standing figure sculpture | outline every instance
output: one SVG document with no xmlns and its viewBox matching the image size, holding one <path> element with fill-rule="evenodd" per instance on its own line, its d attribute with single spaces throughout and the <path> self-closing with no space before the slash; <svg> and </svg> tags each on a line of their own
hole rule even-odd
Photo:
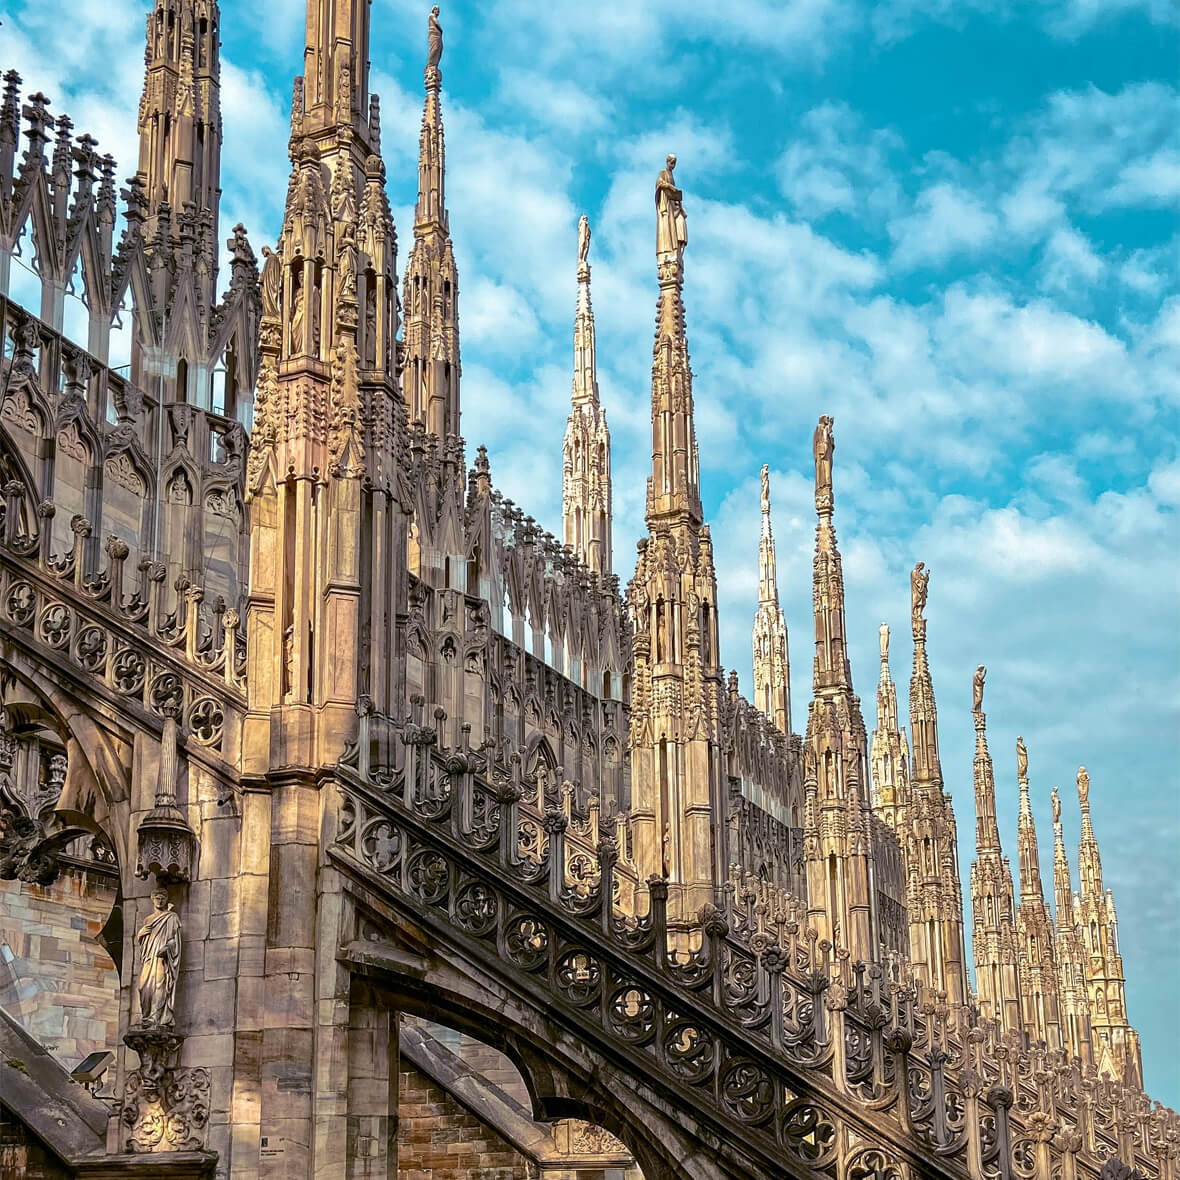
<svg viewBox="0 0 1180 1180">
<path fill-rule="evenodd" d="M 986 677 L 986 667 L 980 664 L 977 668 L 973 676 L 973 712 L 980 713 L 982 709 L 985 675 Z"/>
<path fill-rule="evenodd" d="M 1084 809 L 1088 806 L 1089 798 L 1090 782 L 1088 773 L 1085 767 L 1081 766 L 1078 770 L 1077 775 L 1077 788 L 1080 804 Z"/>
<path fill-rule="evenodd" d="M 769 484 L 769 470 L 768 465 L 763 465 L 761 469 L 761 510 L 764 517 L 768 514 L 770 505 Z"/>
<path fill-rule="evenodd" d="M 439 5 L 434 5 L 431 10 L 428 21 L 428 51 L 427 68 L 438 68 L 443 50 L 443 36 L 441 26 L 439 22 Z"/>
<path fill-rule="evenodd" d="M 1023 780 L 1027 778 L 1028 758 L 1027 749 L 1022 737 L 1018 735 L 1017 742 L 1017 767 L 1018 779 Z"/>
<path fill-rule="evenodd" d="M 146 1027 L 169 1028 L 174 1025 L 174 1012 L 182 939 L 180 919 L 163 888 L 157 888 L 151 895 L 154 908 L 137 933 L 141 959 L 138 983 L 141 1024 Z"/>
<path fill-rule="evenodd" d="M 264 262 L 261 278 L 263 309 L 263 315 L 270 318 L 278 318 L 280 313 L 282 277 L 282 265 L 279 256 L 267 246 L 262 247 Z"/>
<path fill-rule="evenodd" d="M 674 172 L 677 158 L 671 154 L 666 157 L 666 168 L 660 172 L 656 182 L 655 199 L 657 211 L 657 254 L 661 256 L 675 254 L 678 258 L 687 243 L 687 233 L 686 216 L 683 209 L 683 192 L 675 185 Z"/>
<path fill-rule="evenodd" d="M 911 574 L 911 610 L 913 627 L 917 629 L 922 619 L 926 605 L 928 591 L 929 571 L 925 569 L 924 562 L 918 561 Z"/>
<path fill-rule="evenodd" d="M 834 449 L 833 420 L 830 416 L 825 415 L 820 418 L 813 437 L 813 447 L 815 462 L 815 483 L 817 496 L 824 491 L 830 494 L 832 485 L 832 465 Z"/>
<path fill-rule="evenodd" d="M 579 264 L 588 264 L 588 254 L 591 236 L 591 232 L 587 215 L 583 214 L 579 219 L 578 228 L 578 258 Z"/>
</svg>

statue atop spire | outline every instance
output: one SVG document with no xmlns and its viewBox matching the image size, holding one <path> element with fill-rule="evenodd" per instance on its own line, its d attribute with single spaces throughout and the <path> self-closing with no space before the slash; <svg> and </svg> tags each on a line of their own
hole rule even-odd
<svg viewBox="0 0 1180 1180">
<path fill-rule="evenodd" d="M 677 161 L 675 155 L 669 154 L 666 158 L 665 168 L 660 172 L 656 182 L 655 199 L 657 214 L 657 253 L 661 260 L 667 257 L 680 261 L 684 249 L 687 244 L 687 223 L 683 205 L 683 193 L 674 182 L 674 171 Z"/>
<path fill-rule="evenodd" d="M 583 266 L 588 267 L 588 257 L 591 238 L 591 231 L 587 214 L 583 213 L 579 219 L 578 230 L 578 248 L 579 278 Z"/>
<path fill-rule="evenodd" d="M 830 513 L 832 503 L 832 482 L 834 446 L 833 419 L 826 415 L 820 418 L 813 436 L 813 450 L 815 462 L 815 492 L 817 509 L 827 508 Z"/>
<path fill-rule="evenodd" d="M 426 68 L 427 72 L 433 70 L 437 72 L 443 51 L 443 33 L 439 18 L 439 5 L 433 5 L 428 20 L 428 52 Z"/>
<path fill-rule="evenodd" d="M 923 613 L 926 606 L 928 590 L 927 589 L 930 576 L 929 571 L 925 570 L 924 562 L 919 561 L 911 573 L 911 616 L 913 633 L 916 637 L 920 629 L 924 635 L 925 630 Z"/>
<path fill-rule="evenodd" d="M 984 688 L 984 683 L 986 675 L 986 667 L 980 664 L 973 675 L 973 704 L 972 709 L 974 713 L 978 714 L 982 712 Z"/>
</svg>

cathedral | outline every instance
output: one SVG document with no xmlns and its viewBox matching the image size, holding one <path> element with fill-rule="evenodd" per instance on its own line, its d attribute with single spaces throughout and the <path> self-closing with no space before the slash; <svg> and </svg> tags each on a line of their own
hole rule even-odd
<svg viewBox="0 0 1180 1180">
<path fill-rule="evenodd" d="M 462 437 L 459 281 L 446 200 L 442 26 L 437 6 L 428 17 L 416 202 L 403 263 L 387 193 L 379 99 L 369 91 L 370 0 L 309 0 L 303 72 L 294 79 L 286 202 L 278 240 L 255 251 L 242 225 L 220 229 L 220 21 L 217 0 L 156 0 L 147 15 L 137 168 L 120 187 L 115 160 L 8 69 L 0 110 L 0 1178 L 374 1178 L 424 1180 L 933 1180 L 1180 1180 L 1180 1118 L 1144 1094 L 1139 1040 L 1127 1010 L 1114 897 L 1104 882 L 1086 769 L 1078 768 L 1076 802 L 1054 795 L 1052 903 L 1040 867 L 1027 748 L 1017 739 L 1017 880 L 1002 845 L 980 667 L 973 676 L 975 856 L 970 868 L 970 967 L 955 810 L 943 779 L 926 618 L 930 573 L 919 561 L 910 576 L 913 661 L 905 726 L 883 623 L 874 725 L 869 732 L 850 668 L 837 514 L 836 422 L 822 415 L 814 431 L 814 657 L 806 709 L 779 599 L 769 473 L 763 467 L 751 702 L 721 663 L 714 549 L 703 507 L 684 293 L 690 208 L 670 154 L 654 177 L 655 310 L 646 527 L 625 587 L 613 568 L 611 434 L 597 379 L 589 220 L 570 228 L 574 369 L 563 443 L 561 537 L 496 490 L 493 456 Z M 1072 867 L 1061 824 L 1062 805 L 1080 808 L 1081 841 Z"/>
</svg>

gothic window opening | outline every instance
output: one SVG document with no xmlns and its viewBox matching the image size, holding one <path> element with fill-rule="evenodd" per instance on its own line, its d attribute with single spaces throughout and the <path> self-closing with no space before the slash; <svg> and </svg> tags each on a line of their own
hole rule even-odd
<svg viewBox="0 0 1180 1180">
<path fill-rule="evenodd" d="M 178 403 L 187 403 L 189 399 L 189 369 L 187 360 L 182 357 L 177 362 L 175 385 L 175 396 L 174 400 Z"/>
<path fill-rule="evenodd" d="M 90 310 L 90 302 L 80 252 L 66 286 L 63 310 L 62 333 L 65 338 L 85 348 L 89 346 Z"/>
<path fill-rule="evenodd" d="M 36 316 L 40 316 L 42 300 L 42 285 L 31 218 L 23 226 L 11 256 L 15 265 L 10 269 L 8 298 Z"/>
</svg>

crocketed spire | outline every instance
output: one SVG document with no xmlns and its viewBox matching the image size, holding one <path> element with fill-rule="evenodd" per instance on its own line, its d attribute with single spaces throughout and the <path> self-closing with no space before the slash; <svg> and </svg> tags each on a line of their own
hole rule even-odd
<svg viewBox="0 0 1180 1180">
<path fill-rule="evenodd" d="M 421 128 L 418 170 L 418 190 L 411 248 L 404 277 L 403 304 L 405 321 L 402 387 L 411 423 L 420 423 L 443 442 L 460 434 L 460 354 L 458 312 L 458 281 L 445 200 L 445 141 L 441 110 L 441 78 L 442 32 L 436 7 L 429 17 L 427 65 L 424 70 L 425 96 Z"/>
<path fill-rule="evenodd" d="M 981 1012 L 1006 1030 L 1023 1028 L 1018 972 L 1013 881 L 1009 864 L 1002 854 L 996 816 L 994 771 L 986 737 L 986 717 L 982 709 L 985 669 L 981 665 L 973 676 L 973 718 L 976 735 L 976 747 L 974 771 L 977 827 L 976 856 L 971 869 L 971 890 L 973 914 L 973 944 L 976 968 L 976 983 Z"/>
<path fill-rule="evenodd" d="M 669 155 L 656 183 L 658 297 L 652 371 L 652 412 L 653 466 L 647 494 L 647 524 L 663 519 L 684 519 L 699 527 L 702 520 L 699 484 L 699 462 L 694 420 L 692 382 L 683 302 L 684 250 L 687 243 L 686 217 L 683 205 L 683 193 L 674 182 L 675 156 Z"/>
<path fill-rule="evenodd" d="M 1046 1043 L 1053 1048 L 1061 1048 L 1062 1042 L 1058 969 L 1053 922 L 1043 892 L 1035 827 L 1030 798 L 1027 749 L 1022 738 L 1018 736 L 1016 748 L 1019 793 L 1018 854 L 1020 881 L 1020 900 L 1016 916 L 1017 939 L 1019 951 L 1021 1002 L 1025 1030 L 1032 1040 Z"/>
<path fill-rule="evenodd" d="M 612 561 L 611 524 L 612 520 L 611 442 L 604 409 L 600 406 L 596 372 L 596 349 L 594 320 L 590 294 L 590 264 L 588 259 L 591 234 L 588 217 L 581 216 L 578 229 L 577 298 L 574 333 L 574 365 L 571 404 L 563 445 L 563 513 L 564 541 L 589 568 L 605 576 L 611 573 Z"/>
<path fill-rule="evenodd" d="M 759 602 L 753 626 L 753 644 L 754 702 L 782 733 L 789 733 L 791 724 L 789 654 L 787 629 L 778 594 L 775 546 L 770 516 L 769 468 L 764 465 L 761 470 L 761 531 L 759 551 Z"/>
</svg>

